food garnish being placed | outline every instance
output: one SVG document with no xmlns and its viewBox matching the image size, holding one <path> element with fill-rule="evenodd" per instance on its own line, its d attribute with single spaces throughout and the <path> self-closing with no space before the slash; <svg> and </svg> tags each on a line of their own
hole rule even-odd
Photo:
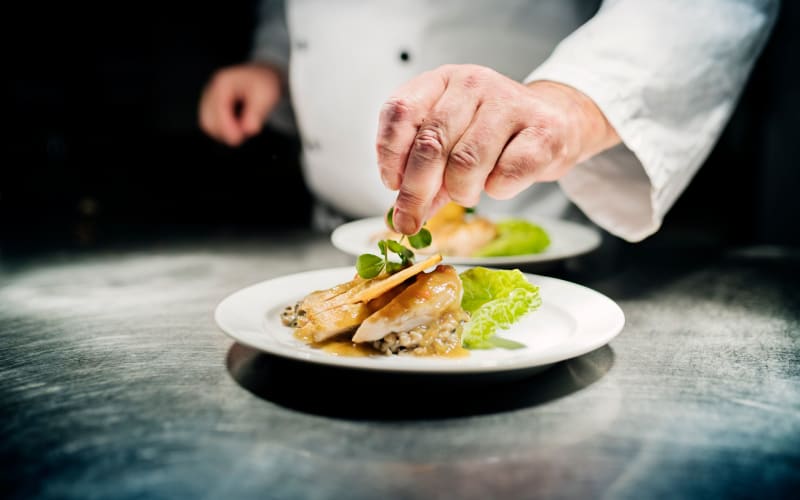
<svg viewBox="0 0 800 500">
<path fill-rule="evenodd" d="M 540 253 L 547 249 L 550 243 L 549 235 L 542 227 L 522 219 L 506 218 L 494 221 L 454 202 L 449 202 L 424 224 L 424 228 L 428 230 L 432 236 L 432 243 L 425 251 L 429 253 L 439 253 L 445 256 L 470 257 L 485 257 L 508 256 Z M 375 235 L 375 239 L 396 239 L 401 235 L 388 228 L 385 232 Z"/>
<path fill-rule="evenodd" d="M 418 263 L 414 263 L 414 252 L 399 241 L 381 240 L 378 246 L 383 257 L 369 254 L 360 255 L 356 265 L 357 272 L 351 280 L 323 290 L 313 291 L 282 312 L 282 323 L 294 329 L 295 336 L 308 344 L 338 355 L 403 354 L 456 357 L 468 355 L 469 349 L 520 348 L 524 344 L 495 335 L 498 330 L 505 329 L 541 304 L 537 287 L 528 282 L 520 270 L 505 270 L 474 267 L 459 274 L 453 266 L 440 263 L 443 257 L 437 253 Z M 409 240 L 415 248 L 426 247 L 431 237 L 417 234 Z M 396 254 L 401 261 L 389 260 L 389 252 Z"/>
</svg>

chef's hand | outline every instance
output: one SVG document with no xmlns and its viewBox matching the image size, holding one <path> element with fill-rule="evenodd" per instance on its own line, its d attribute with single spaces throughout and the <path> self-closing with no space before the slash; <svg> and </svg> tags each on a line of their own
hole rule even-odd
<svg viewBox="0 0 800 500">
<path fill-rule="evenodd" d="M 214 75 L 204 89 L 200 101 L 198 114 L 200 127 L 210 136 L 231 146 L 238 146 L 246 139 L 260 132 L 264 122 L 280 98 L 281 90 L 281 80 L 277 70 L 265 65 L 255 63 L 233 66 L 221 69 Z"/>
<path fill-rule="evenodd" d="M 399 190 L 393 216 L 394 228 L 405 234 L 415 234 L 427 218 L 450 200 L 464 206 L 476 206 L 482 190 L 495 199 L 509 199 L 536 182 L 556 180 L 566 173 L 573 165 L 619 143 L 620 139 L 597 106 L 588 97 L 571 87 L 553 82 L 537 81 L 526 86 L 485 67 L 470 65 L 447 65 L 422 74 L 400 87 L 385 104 L 380 115 L 376 147 L 381 178 L 388 189 Z"/>
</svg>

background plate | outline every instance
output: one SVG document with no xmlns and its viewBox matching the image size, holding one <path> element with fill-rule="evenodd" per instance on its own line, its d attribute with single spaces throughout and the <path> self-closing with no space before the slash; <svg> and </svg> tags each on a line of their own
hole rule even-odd
<svg viewBox="0 0 800 500">
<path fill-rule="evenodd" d="M 592 251 L 600 245 L 601 241 L 600 233 L 596 228 L 565 220 L 540 217 L 529 221 L 544 228 L 551 240 L 549 247 L 541 253 L 498 257 L 468 257 L 442 256 L 446 263 L 478 266 L 507 265 L 518 265 L 559 260 L 580 255 Z M 365 253 L 378 253 L 376 236 L 386 229 L 384 217 L 372 217 L 346 223 L 333 230 L 331 240 L 334 246 L 343 252 L 356 256 Z M 487 216 L 493 220 L 502 220 L 505 216 Z M 424 255 L 424 251 L 416 250 L 417 255 Z"/>
</svg>

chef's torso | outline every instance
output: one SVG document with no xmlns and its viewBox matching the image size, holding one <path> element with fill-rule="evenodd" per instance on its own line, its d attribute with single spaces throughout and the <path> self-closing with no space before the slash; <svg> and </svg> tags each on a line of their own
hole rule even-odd
<svg viewBox="0 0 800 500">
<path fill-rule="evenodd" d="M 443 0 L 369 1 L 347 0 L 295 0 L 287 2 L 287 21 L 291 39 L 290 88 L 295 117 L 303 143 L 303 170 L 309 188 L 323 201 L 348 216 L 363 217 L 383 214 L 397 195 L 382 185 L 376 163 L 375 140 L 380 108 L 397 87 L 424 71 L 446 64 L 470 63 L 486 66 L 519 81 L 549 56 L 558 42 L 591 17 L 598 7 L 599 0 L 574 1 L 564 0 L 477 0 L 471 1 Z M 531 212 L 554 216 L 567 207 L 567 201 L 552 182 L 536 186 L 510 202 L 495 205 L 495 212 Z M 480 206 L 490 206 L 494 203 L 484 196 Z"/>
</svg>

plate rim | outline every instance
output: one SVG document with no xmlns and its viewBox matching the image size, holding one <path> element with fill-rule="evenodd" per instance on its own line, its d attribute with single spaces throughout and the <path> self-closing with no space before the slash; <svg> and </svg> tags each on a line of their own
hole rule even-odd
<svg viewBox="0 0 800 500">
<path fill-rule="evenodd" d="M 517 265 L 553 262 L 584 255 L 597 249 L 602 244 L 602 236 L 599 230 L 593 226 L 555 217 L 543 216 L 532 217 L 498 213 L 485 215 L 492 220 L 496 220 L 504 218 L 519 218 L 538 225 L 559 225 L 568 227 L 572 230 L 585 232 L 587 236 L 587 244 L 574 251 L 548 255 L 546 250 L 540 253 L 533 253 L 509 256 L 487 257 L 471 257 L 443 256 L 443 262 L 456 265 L 480 266 Z M 331 231 L 330 240 L 335 248 L 356 258 L 362 250 L 355 251 L 355 247 L 351 247 L 343 236 L 347 231 L 358 225 L 381 224 L 384 216 L 372 216 L 346 222 L 336 227 Z"/>
<path fill-rule="evenodd" d="M 268 348 L 248 341 L 235 333 L 223 316 L 224 309 L 236 300 L 250 293 L 255 289 L 281 279 L 300 278 L 326 272 L 352 272 L 352 265 L 339 267 L 315 269 L 277 276 L 248 285 L 226 295 L 215 307 L 213 316 L 217 326 L 224 334 L 236 342 L 264 353 L 303 362 L 359 370 L 393 373 L 444 375 L 457 375 L 507 373 L 522 370 L 539 370 L 550 365 L 586 354 L 607 344 L 622 332 L 626 323 L 626 318 L 624 312 L 617 302 L 604 294 L 584 285 L 555 277 L 523 272 L 527 279 L 542 279 L 564 286 L 575 287 L 607 303 L 613 310 L 614 326 L 591 342 L 582 343 L 580 347 L 567 352 L 550 349 L 551 353 L 532 362 L 528 357 L 515 361 L 488 363 L 480 365 L 465 365 L 454 360 L 451 364 L 441 364 L 434 367 L 424 363 L 428 360 L 424 357 L 419 366 L 375 363 L 374 359 L 381 359 L 385 356 L 365 357 L 354 357 L 316 354 L 288 348 L 277 343 Z M 456 265 L 459 271 L 476 266 Z"/>
</svg>

